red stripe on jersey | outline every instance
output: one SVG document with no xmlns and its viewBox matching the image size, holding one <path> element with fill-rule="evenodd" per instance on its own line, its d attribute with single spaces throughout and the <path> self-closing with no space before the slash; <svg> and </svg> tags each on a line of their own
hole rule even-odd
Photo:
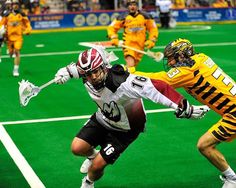
<svg viewBox="0 0 236 188">
<path fill-rule="evenodd" d="M 180 102 L 184 97 L 179 93 L 171 86 L 165 82 L 161 80 L 155 80 L 151 79 L 151 81 L 154 86 L 159 92 L 178 105 Z"/>
</svg>

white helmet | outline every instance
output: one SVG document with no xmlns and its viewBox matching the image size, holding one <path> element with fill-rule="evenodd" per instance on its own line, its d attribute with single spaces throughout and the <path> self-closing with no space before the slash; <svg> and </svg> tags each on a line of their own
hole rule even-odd
<svg viewBox="0 0 236 188">
<path fill-rule="evenodd" d="M 104 86 L 107 73 L 107 68 L 108 62 L 106 58 L 105 50 L 104 50 L 97 48 L 92 48 L 90 49 L 85 51 L 80 54 L 78 59 L 77 66 L 78 71 L 80 75 L 91 83 L 96 90 L 99 90 L 103 88 Z M 97 74 L 97 73 L 94 72 L 98 72 L 98 75 L 95 80 L 91 80 L 90 77 L 93 74 Z"/>
</svg>

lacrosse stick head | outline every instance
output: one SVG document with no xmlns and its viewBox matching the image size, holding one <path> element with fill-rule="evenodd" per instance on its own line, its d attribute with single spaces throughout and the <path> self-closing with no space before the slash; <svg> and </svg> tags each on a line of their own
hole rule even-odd
<svg viewBox="0 0 236 188">
<path fill-rule="evenodd" d="M 161 52 L 153 52 L 149 50 L 147 51 L 147 55 L 153 58 L 156 62 L 160 62 L 164 57 L 164 54 Z"/>
<path fill-rule="evenodd" d="M 39 94 L 40 88 L 31 83 L 27 80 L 21 80 L 23 81 L 19 82 L 19 95 L 20 103 L 22 106 L 26 106 L 32 97 L 33 97 L 37 96 L 38 92 Z"/>
</svg>

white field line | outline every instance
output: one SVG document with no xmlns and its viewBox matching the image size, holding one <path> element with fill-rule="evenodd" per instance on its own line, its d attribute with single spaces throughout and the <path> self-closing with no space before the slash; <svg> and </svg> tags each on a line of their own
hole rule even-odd
<svg viewBox="0 0 236 188">
<path fill-rule="evenodd" d="M 31 187 L 32 188 L 45 188 L 45 187 L 33 170 L 27 162 L 14 143 L 4 128 L 3 125 L 13 125 L 20 124 L 39 123 L 46 122 L 63 121 L 74 120 L 83 119 L 87 119 L 92 115 L 83 115 L 81 116 L 60 117 L 56 118 L 37 119 L 31 120 L 12 121 L 4 122 L 0 122 L 0 139 L 3 144 L 12 158 Z M 163 109 L 145 110 L 146 114 L 169 112 L 174 111 L 174 109 L 170 108 L 165 108 L 167 109 Z"/>
<path fill-rule="evenodd" d="M 12 121 L 0 122 L 1 124 L 6 125 L 14 125 L 21 124 L 38 123 L 48 122 L 63 121 L 76 120 L 83 119 L 87 119 L 91 117 L 91 115 L 83 115 L 79 116 L 72 116 L 66 117 L 50 118 L 40 119 L 26 120 Z M 159 109 L 149 110 L 145 110 L 146 114 L 158 113 L 174 111 L 174 109 L 170 108 L 166 108 L 164 109 Z M 202 105 L 203 108 L 206 105 Z"/>
<path fill-rule="evenodd" d="M 66 51 L 62 52 L 55 52 L 39 53 L 25 54 L 21 54 L 21 57 L 25 57 L 46 56 L 60 55 L 77 54 L 83 52 L 81 51 Z M 229 46 L 236 45 L 236 42 L 224 42 L 220 43 L 212 43 L 198 44 L 194 44 L 195 47 L 205 47 L 222 46 Z M 116 48 L 112 49 L 106 49 L 109 51 L 122 51 L 122 49 L 120 48 Z M 164 46 L 157 46 L 152 49 L 163 49 L 166 47 Z M 2 58 L 10 58 L 9 55 L 3 55 Z"/>
<path fill-rule="evenodd" d="M 3 125 L 0 124 L 0 139 L 3 144 L 11 157 L 17 166 L 20 170 L 23 175 L 30 186 L 32 188 L 45 188 L 44 184 L 43 184 L 39 178 L 35 173 L 24 157 L 18 149 L 8 134 L 3 126 Z"/>
<path fill-rule="evenodd" d="M 66 117 L 50 118 L 40 119 L 26 120 L 14 121 L 0 122 L 1 124 L 6 125 L 14 125 L 21 124 L 38 123 L 48 122 L 63 121 L 76 120 L 83 119 L 87 119 L 91 117 L 91 115 L 83 115 L 79 116 L 74 116 Z M 171 108 L 167 108 L 165 109 L 146 110 L 145 112 L 148 114 L 151 113 L 157 113 L 166 112 L 175 111 Z"/>
<path fill-rule="evenodd" d="M 3 126 L 4 125 L 14 125 L 18 124 L 37 123 L 47 122 L 62 121 L 74 120 L 83 119 L 87 119 L 92 115 L 83 115 L 81 116 L 62 117 L 56 118 L 38 119 L 30 120 L 14 121 L 4 122 L 0 123 L 0 139 L 3 144 L 11 157 L 20 170 L 24 177 L 29 184 L 31 188 L 45 188 L 45 187 L 33 170 L 27 162 L 24 157 L 20 152 L 8 134 Z M 146 113 L 153 113 L 166 112 L 173 111 L 173 109 L 169 108 L 167 109 L 166 109 L 147 110 Z"/>
</svg>

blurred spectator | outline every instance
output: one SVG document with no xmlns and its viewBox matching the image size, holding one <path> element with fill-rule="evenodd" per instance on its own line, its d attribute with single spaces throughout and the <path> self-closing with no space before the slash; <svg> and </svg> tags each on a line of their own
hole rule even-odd
<svg viewBox="0 0 236 188">
<path fill-rule="evenodd" d="M 155 1 L 145 0 L 143 0 L 142 3 L 142 9 L 148 10 L 149 9 L 155 8 Z"/>
<path fill-rule="evenodd" d="M 109 0 L 111 1 L 107 0 L 100 0 L 98 1 L 101 7 L 101 10 L 114 10 L 114 0 Z"/>
<path fill-rule="evenodd" d="M 187 0 L 186 3 L 186 7 L 190 8 L 199 7 L 199 4 L 194 0 Z"/>
<path fill-rule="evenodd" d="M 86 10 L 86 2 L 81 0 L 67 0 L 67 10 L 71 12 L 82 11 Z"/>
<path fill-rule="evenodd" d="M 41 14 L 48 14 L 50 12 L 50 8 L 47 4 L 47 0 L 39 0 L 39 2 L 41 10 Z"/>
<path fill-rule="evenodd" d="M 31 13 L 37 15 L 37 14 L 41 14 L 40 5 L 39 0 L 31 0 Z"/>
<path fill-rule="evenodd" d="M 228 3 L 224 0 L 216 0 L 212 5 L 212 7 L 217 8 L 223 8 L 228 7 Z"/>
<path fill-rule="evenodd" d="M 197 4 L 201 7 L 209 7 L 210 5 L 209 0 L 195 0 Z"/>
<path fill-rule="evenodd" d="M 180 9 L 185 8 L 185 0 L 174 0 L 172 6 L 172 8 L 176 9 Z"/>
</svg>

